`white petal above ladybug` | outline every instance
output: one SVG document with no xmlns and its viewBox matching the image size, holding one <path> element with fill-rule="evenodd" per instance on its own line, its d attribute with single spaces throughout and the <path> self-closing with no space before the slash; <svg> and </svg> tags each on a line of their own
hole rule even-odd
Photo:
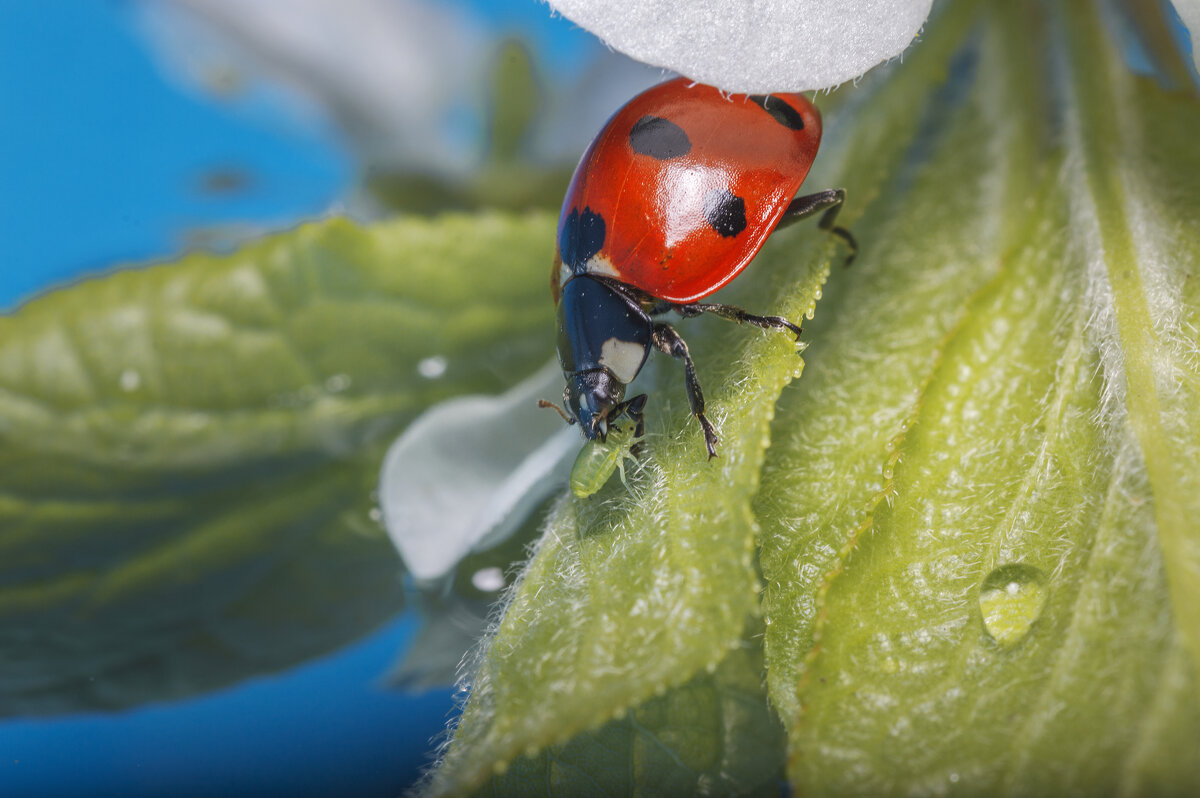
<svg viewBox="0 0 1200 798">
<path fill-rule="evenodd" d="M 860 76 L 869 69 L 900 54 L 916 37 L 929 13 L 931 0 L 666 0 L 548 0 L 554 10 L 603 39 L 609 46 L 640 61 L 670 69 L 691 79 L 737 93 L 793 92 L 829 88 Z"/>
</svg>

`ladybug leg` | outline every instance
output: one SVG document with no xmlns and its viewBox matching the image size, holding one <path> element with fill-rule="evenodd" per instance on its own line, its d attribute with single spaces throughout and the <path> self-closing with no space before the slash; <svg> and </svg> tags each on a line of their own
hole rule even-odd
<svg viewBox="0 0 1200 798">
<path fill-rule="evenodd" d="M 825 211 L 818 224 L 819 228 L 828 231 L 842 239 L 848 248 L 849 253 L 843 265 L 848 266 L 852 263 L 858 253 L 858 245 L 853 235 L 846 228 L 834 225 L 837 216 L 845 200 L 845 189 L 838 188 L 796 198 L 789 204 L 776 228 L 779 228 L 822 211 Z"/>
<path fill-rule="evenodd" d="M 747 323 L 763 329 L 774 329 L 787 330 L 793 333 L 798 341 L 802 333 L 801 327 L 780 316 L 760 316 L 749 313 L 741 308 L 735 306 L 716 303 L 691 303 L 683 305 L 676 305 L 672 308 L 685 318 L 695 317 L 703 313 L 711 313 L 720 317 L 740 324 Z"/>
<path fill-rule="evenodd" d="M 716 444 L 718 439 L 714 427 L 705 415 L 705 402 L 696 373 L 694 364 L 690 356 L 686 343 L 670 325 L 656 322 L 653 326 L 652 342 L 659 350 L 675 358 L 683 360 L 685 368 L 687 394 L 691 411 L 701 425 L 704 434 L 709 460 L 716 456 Z"/>
<path fill-rule="evenodd" d="M 613 419 L 623 413 L 633 420 L 635 425 L 633 437 L 637 442 L 630 447 L 630 453 L 636 457 L 640 457 L 642 450 L 642 444 L 641 440 L 645 434 L 645 418 L 644 409 L 648 398 L 647 394 L 640 394 L 616 406 L 611 416 Z"/>
<path fill-rule="evenodd" d="M 641 394 L 628 401 L 626 412 L 635 423 L 634 437 L 636 441 L 630 448 L 630 452 L 635 458 L 641 456 L 643 449 L 643 440 L 645 433 L 645 421 L 644 408 L 648 398 L 646 394 Z"/>
</svg>

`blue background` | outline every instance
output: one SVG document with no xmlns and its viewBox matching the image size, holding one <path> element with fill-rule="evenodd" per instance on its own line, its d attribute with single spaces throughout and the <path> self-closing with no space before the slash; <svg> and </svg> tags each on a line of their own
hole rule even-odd
<svg viewBox="0 0 1200 798">
<path fill-rule="evenodd" d="M 349 184 L 354 169 L 332 131 L 259 127 L 194 93 L 184 93 L 162 76 L 138 33 L 133 9 L 123 2 L 5 2 L 0 23 L 0 101 L 4 122 L 0 142 L 0 252 L 5 267 L 0 278 L 0 306 L 6 306 L 47 285 L 123 261 L 167 257 L 178 252 L 180 235 L 191 226 L 228 221 L 296 218 L 319 213 Z M 232 164 L 252 165 L 256 183 L 246 192 L 207 194 L 197 189 L 206 171 Z"/>
</svg>

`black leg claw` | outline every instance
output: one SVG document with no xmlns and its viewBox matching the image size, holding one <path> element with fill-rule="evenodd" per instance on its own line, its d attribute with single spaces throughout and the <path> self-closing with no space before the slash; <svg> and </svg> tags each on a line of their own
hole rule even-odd
<svg viewBox="0 0 1200 798">
<path fill-rule="evenodd" d="M 716 444 L 718 440 L 715 430 L 712 424 L 703 413 L 697 415 L 697 418 L 700 423 L 703 430 L 709 461 L 717 456 L 716 449 Z"/>
</svg>

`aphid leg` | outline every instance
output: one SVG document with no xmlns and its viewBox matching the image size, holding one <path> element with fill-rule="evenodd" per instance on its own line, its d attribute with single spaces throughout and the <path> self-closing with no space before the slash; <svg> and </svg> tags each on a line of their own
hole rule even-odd
<svg viewBox="0 0 1200 798">
<path fill-rule="evenodd" d="M 625 454 L 619 453 L 617 457 L 616 466 L 622 485 L 628 488 L 628 484 L 624 467 Z"/>
<path fill-rule="evenodd" d="M 694 364 L 690 356 L 686 343 L 670 325 L 663 323 L 653 324 L 652 341 L 656 348 L 673 357 L 684 361 L 686 379 L 685 383 L 691 411 L 700 423 L 704 434 L 707 451 L 710 459 L 716 456 L 716 444 L 718 439 L 713 426 L 705 415 L 705 402 L 697 377 Z"/>
<path fill-rule="evenodd" d="M 680 315 L 686 318 L 697 316 L 703 313 L 710 313 L 738 323 L 748 323 L 763 329 L 778 329 L 791 331 L 799 341 L 802 331 L 801 327 L 782 317 L 776 316 L 760 316 L 752 314 L 736 306 L 714 303 L 691 303 L 689 304 L 672 306 Z"/>
<path fill-rule="evenodd" d="M 575 419 L 570 417 L 560 406 L 552 402 L 542 399 L 538 399 L 538 408 L 550 408 L 556 411 L 568 425 L 572 425 L 576 423 Z"/>
<path fill-rule="evenodd" d="M 819 229 L 826 230 L 842 239 L 850 251 L 843 265 L 847 268 L 854 260 L 858 252 L 858 245 L 852 233 L 844 227 L 836 226 L 835 221 L 845 199 L 845 189 L 838 188 L 796 198 L 789 204 L 776 228 L 777 229 L 819 212 L 825 211 L 818 224 Z"/>
</svg>

